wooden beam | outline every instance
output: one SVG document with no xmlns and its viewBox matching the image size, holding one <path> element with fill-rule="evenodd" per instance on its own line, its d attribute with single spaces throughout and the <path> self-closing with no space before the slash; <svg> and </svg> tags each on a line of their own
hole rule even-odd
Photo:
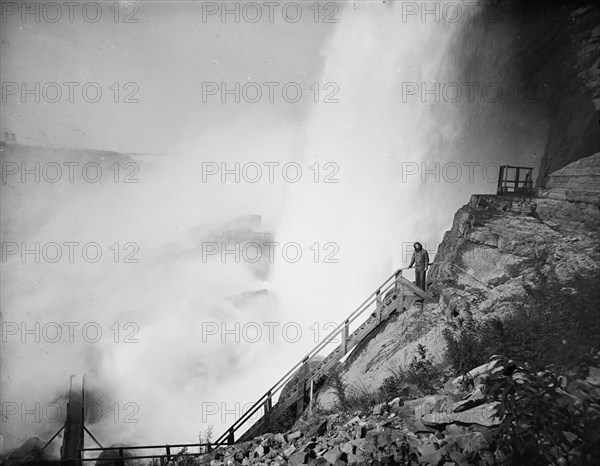
<svg viewBox="0 0 600 466">
<path fill-rule="evenodd" d="M 400 283 L 412 291 L 416 294 L 424 299 L 431 301 L 435 300 L 434 296 L 427 292 L 421 289 L 405 278 L 403 277 L 399 277 L 398 280 Z"/>
<path fill-rule="evenodd" d="M 306 381 L 309 368 L 308 367 L 308 361 L 306 361 L 301 367 L 298 373 L 297 393 L 298 399 L 296 407 L 296 416 L 299 417 L 304 410 L 305 405 L 304 400 L 304 395 L 306 391 Z"/>
<path fill-rule="evenodd" d="M 381 291 L 379 288 L 376 293 L 376 310 L 375 312 L 378 324 L 379 323 L 381 323 L 382 319 L 381 314 L 382 304 L 381 295 Z"/>
</svg>

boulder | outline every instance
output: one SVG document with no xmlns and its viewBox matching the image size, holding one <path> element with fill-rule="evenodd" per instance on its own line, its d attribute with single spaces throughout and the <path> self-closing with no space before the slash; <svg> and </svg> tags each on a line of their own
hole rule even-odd
<svg viewBox="0 0 600 466">
<path fill-rule="evenodd" d="M 484 436 L 479 432 L 470 432 L 465 434 L 454 436 L 445 437 L 448 443 L 456 443 L 465 454 L 471 453 L 486 449 L 489 447 L 489 444 Z"/>
<path fill-rule="evenodd" d="M 296 447 L 293 445 L 291 445 L 283 452 L 285 456 L 289 458 L 290 456 L 296 452 Z"/>
<path fill-rule="evenodd" d="M 434 427 L 455 423 L 468 424 L 477 424 L 488 427 L 498 426 L 502 420 L 495 416 L 499 403 L 495 402 L 472 408 L 463 412 L 455 413 L 436 412 L 429 414 L 425 414 L 421 419 L 422 423 L 427 426 Z"/>
<path fill-rule="evenodd" d="M 348 465 L 352 466 L 365 465 L 367 464 L 366 458 L 362 454 L 358 453 L 356 454 L 348 454 L 347 459 Z"/>
<path fill-rule="evenodd" d="M 288 442 L 290 442 L 299 438 L 303 435 L 302 434 L 300 431 L 295 431 L 295 432 L 288 434 L 287 435 Z"/>
<path fill-rule="evenodd" d="M 339 445 L 339 447 L 341 452 L 348 454 L 352 454 L 354 451 L 354 446 L 349 442 L 344 442 Z"/>
<path fill-rule="evenodd" d="M 457 402 L 452 405 L 452 412 L 461 412 L 480 405 L 485 402 L 485 396 L 483 392 L 483 385 L 478 385 L 470 394 L 463 398 L 463 400 Z"/>
<path fill-rule="evenodd" d="M 288 464 L 291 466 L 295 466 L 303 464 L 306 464 L 307 457 L 307 453 L 303 451 L 299 451 L 292 455 L 288 460 Z"/>
<path fill-rule="evenodd" d="M 469 371 L 467 376 L 460 376 L 456 377 L 451 383 L 453 386 L 458 387 L 462 386 L 465 379 L 465 377 L 469 377 L 473 382 L 474 385 L 476 386 L 482 383 L 483 379 L 491 374 L 496 372 L 501 369 L 498 365 L 498 360 L 494 360 L 479 366 Z"/>
<path fill-rule="evenodd" d="M 342 453 L 339 447 L 337 446 L 326 452 L 323 456 L 324 459 L 326 459 L 328 463 L 333 464 L 342 457 Z"/>
<path fill-rule="evenodd" d="M 444 462 L 444 455 L 448 454 L 446 447 L 443 447 L 438 449 L 432 444 L 427 444 L 422 447 L 421 452 L 421 456 L 420 461 L 431 465 L 437 466 L 443 462 Z"/>
</svg>

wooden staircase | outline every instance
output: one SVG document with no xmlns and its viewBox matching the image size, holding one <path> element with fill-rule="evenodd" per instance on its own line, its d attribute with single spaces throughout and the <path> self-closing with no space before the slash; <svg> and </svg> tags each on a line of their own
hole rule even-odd
<svg viewBox="0 0 600 466">
<path fill-rule="evenodd" d="M 235 443 L 235 433 L 243 427 L 248 427 L 238 441 L 242 442 L 249 440 L 268 431 L 270 425 L 295 404 L 297 416 L 301 414 L 312 398 L 314 385 L 343 358 L 348 354 L 395 311 L 402 312 L 407 309 L 417 300 L 434 300 L 433 296 L 417 287 L 401 275 L 404 269 L 399 269 L 391 276 L 354 311 L 312 350 L 294 366 L 227 430 L 216 440 L 216 444 Z M 316 364 L 309 364 L 310 360 L 316 357 L 339 336 L 340 344 Z M 250 418 L 262 410 L 262 415 L 249 429 Z M 276 396 L 279 396 L 275 405 L 272 404 Z"/>
</svg>

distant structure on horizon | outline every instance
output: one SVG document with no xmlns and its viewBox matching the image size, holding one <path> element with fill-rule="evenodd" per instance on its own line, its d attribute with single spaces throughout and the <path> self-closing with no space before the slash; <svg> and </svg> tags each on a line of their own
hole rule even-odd
<svg viewBox="0 0 600 466">
<path fill-rule="evenodd" d="M 3 134 L 3 142 L 11 144 L 15 144 L 17 143 L 17 139 L 16 134 L 8 129 L 6 129 Z"/>
<path fill-rule="evenodd" d="M 238 217 L 223 224 L 218 229 L 211 229 L 208 233 L 208 238 L 213 241 L 223 241 L 227 243 L 232 242 L 258 242 L 262 243 L 266 242 L 273 241 L 274 235 L 270 232 L 264 232 L 258 231 L 261 227 L 262 222 L 261 215 L 251 214 L 253 215 L 245 215 Z"/>
<path fill-rule="evenodd" d="M 239 216 L 222 224 L 217 228 L 209 230 L 205 237 L 205 241 L 214 243 L 215 247 L 222 253 L 227 250 L 242 257 L 246 253 L 251 254 L 251 257 L 243 261 L 260 278 L 265 279 L 268 275 L 271 267 L 272 259 L 270 255 L 272 250 L 269 245 L 274 242 L 274 234 L 269 231 L 262 231 L 262 220 L 261 215 L 251 214 Z"/>
</svg>

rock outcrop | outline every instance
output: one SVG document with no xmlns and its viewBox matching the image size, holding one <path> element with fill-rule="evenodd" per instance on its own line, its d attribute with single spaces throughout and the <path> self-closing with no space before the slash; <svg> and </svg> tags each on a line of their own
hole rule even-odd
<svg viewBox="0 0 600 466">
<path fill-rule="evenodd" d="M 600 201 L 598 182 L 600 171 L 600 153 L 576 162 L 554 173 L 549 179 L 547 188 L 538 189 L 532 197 L 513 196 L 473 195 L 468 205 L 460 209 L 455 216 L 451 230 L 445 234 L 429 277 L 446 313 L 451 316 L 464 318 L 493 312 L 499 315 L 510 310 L 515 301 L 524 300 L 546 282 L 568 293 L 576 280 L 597 278 L 600 271 L 600 257 L 598 227 L 600 223 Z"/>
</svg>

